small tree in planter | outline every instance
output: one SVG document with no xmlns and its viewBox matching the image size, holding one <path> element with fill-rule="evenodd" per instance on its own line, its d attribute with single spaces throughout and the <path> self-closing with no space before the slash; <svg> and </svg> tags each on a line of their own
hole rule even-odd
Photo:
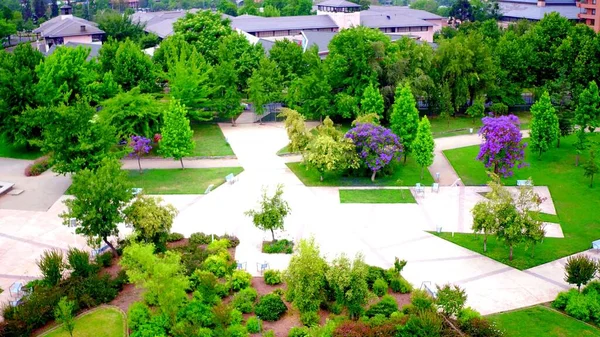
<svg viewBox="0 0 600 337">
<path fill-rule="evenodd" d="M 581 285 L 587 284 L 596 275 L 597 269 L 597 262 L 585 255 L 577 255 L 568 258 L 565 267 L 565 281 L 570 284 L 575 284 L 580 291 Z"/>
<path fill-rule="evenodd" d="M 266 189 L 263 189 L 262 199 L 260 202 L 260 211 L 252 210 L 248 210 L 245 215 L 252 217 L 254 225 L 258 228 L 264 230 L 270 230 L 271 232 L 273 241 L 276 241 L 274 235 L 274 230 L 280 229 L 284 229 L 284 219 L 292 211 L 286 201 L 282 199 L 283 189 L 283 185 L 278 184 L 275 193 L 272 197 L 268 197 L 267 194 Z"/>
<path fill-rule="evenodd" d="M 129 154 L 130 157 L 135 157 L 137 158 L 139 170 L 141 175 L 143 172 L 141 166 L 141 157 L 149 152 L 152 148 L 151 144 L 151 140 L 142 136 L 132 136 L 129 144 L 132 150 Z"/>
<path fill-rule="evenodd" d="M 73 337 L 73 333 L 75 326 L 75 321 L 73 315 L 74 308 L 75 304 L 73 301 L 68 301 L 66 297 L 62 297 L 54 311 L 55 317 L 57 322 L 63 324 L 63 328 L 68 332 L 71 337 Z"/>
</svg>

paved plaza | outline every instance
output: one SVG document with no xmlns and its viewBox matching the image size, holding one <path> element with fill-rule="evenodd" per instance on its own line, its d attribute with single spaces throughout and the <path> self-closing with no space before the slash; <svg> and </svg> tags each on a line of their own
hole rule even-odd
<svg viewBox="0 0 600 337">
<path fill-rule="evenodd" d="M 508 310 L 553 300 L 558 292 L 570 288 L 563 280 L 564 258 L 523 272 L 458 246 L 428 233 L 439 227 L 448 232 L 470 232 L 470 208 L 481 199 L 486 187 L 449 187 L 456 176 L 449 163 L 438 163 L 446 158 L 437 156 L 432 172 L 441 172 L 442 186 L 439 193 L 433 193 L 427 188 L 424 198 L 419 197 L 416 204 L 340 204 L 338 188 L 323 188 L 305 187 L 284 163 L 299 157 L 279 157 L 275 153 L 289 142 L 282 122 L 263 125 L 220 125 L 238 159 L 224 161 L 245 167 L 236 183 L 222 185 L 206 195 L 189 195 L 161 196 L 180 210 L 172 230 L 188 236 L 199 231 L 218 234 L 228 233 L 237 235 L 241 240 L 236 252 L 237 260 L 246 263 L 248 271 L 257 275 L 257 264 L 267 262 L 271 268 L 285 269 L 291 256 L 262 254 L 260 250 L 262 241 L 270 239 L 270 234 L 256 229 L 243 211 L 256 207 L 263 187 L 273 190 L 277 184 L 284 184 L 284 197 L 290 204 L 292 211 L 285 223 L 286 231 L 277 234 L 279 238 L 289 238 L 296 241 L 313 236 L 320 246 L 322 253 L 331 259 L 342 253 L 352 256 L 358 253 L 363 254 L 367 263 L 387 268 L 392 267 L 395 256 L 409 261 L 402 274 L 417 288 L 425 281 L 436 284 L 455 283 L 465 288 L 469 297 L 468 304 L 484 314 Z M 39 275 L 35 261 L 44 250 L 50 248 L 85 247 L 85 239 L 74 235 L 70 229 L 62 225 L 58 214 L 64 210 L 62 197 L 47 211 L 0 210 L 0 287 L 5 289 L 16 280 L 27 280 Z M 481 140 L 475 135 L 457 136 L 457 147 L 478 144 Z M 556 214 L 550 197 L 542 207 L 544 212 Z M 438 142 L 445 148 L 449 148 L 450 139 L 444 138 Z M 553 236 L 562 237 L 559 224 L 553 232 Z M 154 161 L 143 161 L 144 168 L 154 167 Z M 541 195 L 550 194 L 546 188 L 536 187 Z M 0 302 L 8 298 L 8 290 L 0 296 Z M 11 196 L 2 196 L 0 206 L 3 200 Z"/>
</svg>

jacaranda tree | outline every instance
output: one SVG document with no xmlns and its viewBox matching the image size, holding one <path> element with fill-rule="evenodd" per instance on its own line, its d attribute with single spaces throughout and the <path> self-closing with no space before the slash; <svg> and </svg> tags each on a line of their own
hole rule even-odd
<svg viewBox="0 0 600 337">
<path fill-rule="evenodd" d="M 372 172 L 371 179 L 374 182 L 376 173 L 385 167 L 394 159 L 399 160 L 403 149 L 397 136 L 390 130 L 383 127 L 370 124 L 358 124 L 353 129 L 349 130 L 345 137 L 350 139 L 354 142 L 358 154 L 361 159 Z"/>
<path fill-rule="evenodd" d="M 478 133 L 485 139 L 481 146 L 477 159 L 483 162 L 486 168 L 492 168 L 494 173 L 506 177 L 512 176 L 512 169 L 517 164 L 519 169 L 524 166 L 524 150 L 527 144 L 521 142 L 522 137 L 519 127 L 519 121 L 517 117 L 513 115 L 507 115 L 509 116 L 491 117 L 482 118 L 483 126 Z"/>
<path fill-rule="evenodd" d="M 143 172 L 141 166 L 141 162 L 140 160 L 142 156 L 148 153 L 152 148 L 151 144 L 151 140 L 142 136 L 132 136 L 129 144 L 131 148 L 131 151 L 128 156 L 137 158 L 140 174 L 144 173 Z"/>
</svg>

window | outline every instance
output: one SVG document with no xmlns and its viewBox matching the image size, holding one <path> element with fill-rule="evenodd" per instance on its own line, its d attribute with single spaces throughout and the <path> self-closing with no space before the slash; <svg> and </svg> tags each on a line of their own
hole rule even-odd
<svg viewBox="0 0 600 337">
<path fill-rule="evenodd" d="M 94 34 L 93 36 L 92 34 L 92 42 L 98 42 L 102 41 L 102 35 L 98 34 Z"/>
<path fill-rule="evenodd" d="M 273 37 L 274 36 L 287 36 L 289 35 L 289 31 L 285 30 L 281 30 L 277 31 L 274 31 Z"/>
<path fill-rule="evenodd" d="M 592 9 L 592 13 L 590 14 L 595 15 L 596 14 L 596 10 L 594 9 Z"/>
</svg>

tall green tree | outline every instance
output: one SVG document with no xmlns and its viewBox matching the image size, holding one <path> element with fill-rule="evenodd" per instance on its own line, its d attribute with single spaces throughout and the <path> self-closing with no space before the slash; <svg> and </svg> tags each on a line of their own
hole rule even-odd
<svg viewBox="0 0 600 337">
<path fill-rule="evenodd" d="M 424 169 L 429 166 L 433 164 L 434 154 L 434 149 L 435 145 L 432 132 L 430 123 L 426 115 L 421 120 L 418 125 L 417 134 L 415 139 L 412 145 L 412 149 L 415 154 L 415 159 L 417 163 L 421 166 L 421 179 L 423 179 Z"/>
<path fill-rule="evenodd" d="M 545 92 L 540 98 L 531 108 L 532 117 L 530 139 L 529 145 L 533 151 L 537 151 L 539 156 L 540 156 L 549 149 L 551 143 L 557 140 L 559 136 L 559 122 L 556 110 L 552 104 L 548 92 Z"/>
<path fill-rule="evenodd" d="M 14 49 L 12 53 L 0 52 L 0 133 L 5 135 L 7 142 L 19 145 L 26 145 L 27 141 L 31 139 L 35 131 L 27 127 L 21 117 L 24 112 L 27 108 L 36 106 L 35 96 L 38 77 L 35 71 L 36 66 L 43 60 L 43 55 L 28 44 L 21 44 Z"/>
<path fill-rule="evenodd" d="M 586 130 L 592 132 L 594 131 L 596 127 L 600 126 L 600 95 L 598 87 L 595 81 L 591 81 L 586 89 L 582 91 L 579 97 L 579 101 L 575 112 L 574 121 L 582 130 Z"/>
<path fill-rule="evenodd" d="M 384 112 L 384 103 L 383 98 L 381 94 L 377 88 L 371 84 L 366 87 L 363 93 L 361 101 L 361 110 L 362 114 L 375 113 L 382 117 Z"/>
<path fill-rule="evenodd" d="M 51 154 L 50 162 L 53 166 L 53 171 L 60 174 L 75 173 L 84 169 L 94 170 L 100 166 L 106 157 L 113 157 L 119 154 L 111 152 L 111 148 L 116 144 L 115 130 L 112 126 L 93 120 L 96 112 L 85 99 L 76 102 L 71 106 L 62 106 L 55 108 L 50 116 L 40 116 L 46 121 L 43 129 L 42 152 Z M 44 114 L 45 110 L 38 110 L 37 114 Z"/>
<path fill-rule="evenodd" d="M 156 82 L 157 78 L 155 72 L 154 65 L 150 57 L 143 52 L 140 47 L 128 38 L 125 42 L 120 43 L 114 57 L 113 68 L 113 75 L 116 82 L 122 86 L 123 90 L 128 91 L 135 87 L 139 86 L 142 92 L 154 92 L 159 89 Z"/>
<path fill-rule="evenodd" d="M 305 117 L 296 111 L 291 109 L 285 108 L 279 115 L 280 117 L 284 117 L 285 119 L 284 123 L 288 137 L 290 141 L 288 147 L 291 153 L 298 152 L 303 152 L 308 144 L 311 138 L 311 134 L 307 129 L 305 121 Z"/>
<path fill-rule="evenodd" d="M 414 98 L 409 85 L 405 84 L 397 87 L 395 101 L 393 105 L 393 110 L 390 117 L 390 129 L 398 136 L 403 147 L 404 161 L 406 164 L 406 158 L 413 150 L 412 145 L 417 136 L 419 121 L 419 115 Z"/>
<path fill-rule="evenodd" d="M 142 242 L 154 244 L 158 252 L 164 252 L 166 249 L 167 238 L 172 226 L 174 219 L 178 212 L 176 208 L 171 204 L 161 205 L 164 199 L 143 195 L 138 195 L 136 199 L 128 206 L 123 211 L 125 223 L 130 224 L 133 228 L 136 235 L 136 239 Z"/>
<path fill-rule="evenodd" d="M 75 301 L 69 301 L 66 297 L 62 297 L 56 307 L 54 311 L 54 315 L 56 320 L 59 324 L 62 324 L 62 328 L 68 332 L 71 337 L 73 337 L 73 333 L 75 326 L 75 321 L 73 315 L 74 310 L 75 306 Z"/>
<path fill-rule="evenodd" d="M 325 297 L 325 292 L 326 280 L 325 276 L 327 268 L 327 263 L 320 253 L 320 250 L 313 237 L 309 239 L 303 239 L 298 243 L 297 248 L 291 258 L 288 268 L 285 272 L 284 277 L 287 287 L 287 292 L 286 296 L 301 313 L 313 312 L 317 312 L 321 303 Z"/>
<path fill-rule="evenodd" d="M 282 77 L 275 63 L 267 58 L 263 58 L 260 62 L 258 68 L 253 71 L 252 75 L 248 80 L 248 96 L 254 107 L 254 112 L 260 116 L 264 113 L 264 105 L 270 103 L 280 101 L 282 94 Z"/>
<path fill-rule="evenodd" d="M 169 110 L 165 113 L 164 120 L 164 124 L 161 130 L 162 139 L 160 141 L 159 153 L 165 157 L 170 157 L 180 161 L 182 169 L 184 168 L 183 157 L 191 155 L 195 145 L 192 139 L 193 135 L 193 131 L 190 127 L 190 122 L 186 115 L 186 108 L 180 102 L 173 100 L 170 105 Z"/>
<path fill-rule="evenodd" d="M 351 318 L 356 320 L 363 313 L 364 307 L 367 303 L 369 298 L 369 289 L 367 281 L 368 270 L 368 266 L 364 261 L 362 254 L 357 255 L 352 263 L 349 258 L 344 255 L 342 255 L 333 260 L 332 264 L 327 270 L 325 275 L 328 283 L 335 294 L 336 302 L 347 307 Z"/>
<path fill-rule="evenodd" d="M 233 34 L 227 35 L 219 39 L 217 54 L 218 63 L 220 64 L 232 62 L 236 71 L 238 91 L 243 92 L 248 88 L 248 80 L 252 75 L 254 70 L 258 67 L 259 63 L 265 56 L 265 52 L 261 44 L 259 43 L 252 45 L 247 38 L 240 33 L 234 32 Z"/>
<path fill-rule="evenodd" d="M 138 41 L 145 34 L 144 29 L 144 24 L 137 22 L 133 22 L 130 15 L 118 13 L 118 12 L 110 10 L 106 10 L 95 17 L 95 20 L 98 24 L 98 28 L 105 32 L 107 38 L 111 38 L 117 41 L 124 41 L 127 39 L 134 41 Z"/>
<path fill-rule="evenodd" d="M 182 18 L 176 21 L 173 25 L 173 29 L 176 34 L 180 35 L 189 43 L 195 46 L 200 54 L 202 54 L 210 64 L 215 65 L 219 59 L 217 56 L 219 41 L 224 37 L 233 34 L 233 30 L 228 19 L 222 18 L 220 13 L 202 10 L 194 14 L 188 13 Z"/>
<path fill-rule="evenodd" d="M 76 233 L 85 235 L 90 243 L 97 245 L 103 242 L 112 250 L 114 257 L 118 256 L 117 250 L 109 240 L 109 237 L 119 235 L 118 224 L 123 221 L 122 208 L 132 199 L 131 186 L 127 179 L 127 172 L 121 170 L 121 163 L 115 159 L 105 159 L 100 166 L 94 171 L 87 169 L 77 172 L 73 177 L 73 183 L 70 190 L 74 198 L 65 200 L 67 211 L 61 214 L 65 225 L 69 225 L 73 217 L 76 222 Z"/>
<path fill-rule="evenodd" d="M 10 42 L 10 36 L 17 33 L 17 28 L 15 24 L 14 23 L 2 18 L 0 18 L 0 42 L 4 42 L 4 39 L 8 39 Z"/>
<path fill-rule="evenodd" d="M 283 78 L 284 83 L 288 83 L 296 77 L 302 77 L 305 73 L 308 67 L 304 64 L 303 51 L 302 46 L 295 42 L 287 39 L 276 41 L 272 48 L 269 51 L 269 58 L 275 62 Z"/>
<path fill-rule="evenodd" d="M 591 151 L 590 152 L 590 156 L 588 160 L 584 165 L 584 176 L 586 177 L 590 177 L 590 187 L 593 187 L 593 181 L 594 175 L 600 172 L 600 167 L 595 157 L 595 151 L 593 150 Z"/>
<path fill-rule="evenodd" d="M 231 120 L 232 125 L 235 125 L 235 118 L 243 111 L 242 100 L 242 94 L 238 88 L 238 74 L 232 61 L 224 61 L 214 67 L 215 83 L 219 84 L 213 94 L 213 105 L 215 110 L 219 116 L 232 119 Z"/>
<path fill-rule="evenodd" d="M 258 211 L 253 209 L 245 212 L 245 215 L 251 217 L 255 226 L 262 230 L 269 230 L 272 235 L 273 242 L 275 242 L 274 231 L 275 230 L 283 229 L 285 217 L 292 211 L 289 205 L 282 197 L 283 193 L 283 185 L 279 184 L 276 188 L 274 195 L 271 197 L 267 196 L 267 190 L 263 189 L 260 205 L 260 210 Z"/>
<path fill-rule="evenodd" d="M 320 180 L 323 181 L 323 177 L 326 172 L 342 172 L 352 168 L 357 170 L 360 166 L 360 162 L 358 158 L 354 144 L 348 138 L 341 138 L 337 139 L 325 134 L 320 134 L 315 137 L 309 142 L 304 155 L 304 159 L 308 166 L 316 169 L 320 174 Z"/>
</svg>

